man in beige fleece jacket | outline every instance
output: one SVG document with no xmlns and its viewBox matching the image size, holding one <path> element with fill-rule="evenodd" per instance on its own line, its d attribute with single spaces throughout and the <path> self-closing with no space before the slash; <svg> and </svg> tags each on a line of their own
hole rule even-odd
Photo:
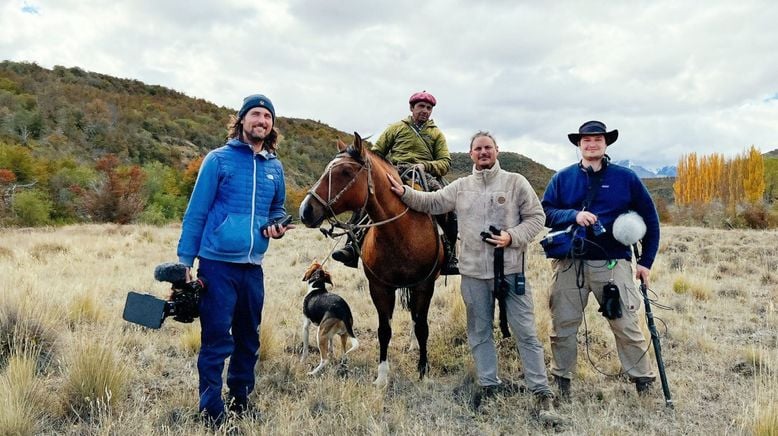
<svg viewBox="0 0 778 436">
<path fill-rule="evenodd" d="M 493 324 L 496 299 L 493 294 L 494 272 L 493 260 L 495 247 L 504 247 L 504 272 L 509 288 L 506 299 L 508 323 L 516 340 L 524 371 L 525 382 L 529 390 L 535 394 L 541 418 L 550 418 L 552 393 L 547 379 L 542 346 L 537 336 L 531 290 L 529 286 L 522 288 L 517 282 L 518 275 L 524 272 L 526 247 L 543 228 L 545 216 L 539 200 L 526 178 L 519 174 L 502 170 L 497 160 L 498 148 L 492 135 L 487 132 L 478 132 L 471 139 L 469 155 L 474 163 L 472 175 L 458 179 L 437 192 L 421 192 L 406 188 L 391 177 L 392 191 L 413 209 L 436 215 L 455 210 L 459 217 L 461 292 L 466 306 L 468 342 L 474 358 L 481 395 L 477 399 L 510 389 L 497 377 L 497 355 L 493 339 Z M 488 231 L 490 225 L 503 230 L 485 241 L 480 237 L 481 232 Z"/>
</svg>

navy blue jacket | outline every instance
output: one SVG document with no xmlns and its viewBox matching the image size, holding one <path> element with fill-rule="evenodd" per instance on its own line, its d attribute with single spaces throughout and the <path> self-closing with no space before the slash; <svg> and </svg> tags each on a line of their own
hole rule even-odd
<svg viewBox="0 0 778 436">
<path fill-rule="evenodd" d="M 260 264 L 269 242 L 268 238 L 261 234 L 260 228 L 270 220 L 285 216 L 285 186 L 283 166 L 274 154 L 265 152 L 255 154 L 249 145 L 236 139 L 231 139 L 223 146 L 208 153 L 203 162 L 188 206 L 183 219 L 182 231 L 178 246 L 178 256 L 181 263 L 191 266 L 195 257 L 234 263 Z"/>
<path fill-rule="evenodd" d="M 587 235 L 583 254 L 579 258 L 594 260 L 631 259 L 631 249 L 614 239 L 612 229 L 615 219 L 621 214 L 631 210 L 637 212 L 645 222 L 647 230 L 642 242 L 642 256 L 638 263 L 650 269 L 653 263 L 658 250 L 660 232 L 658 215 L 654 203 L 642 181 L 631 169 L 614 164 L 605 164 L 600 188 L 590 206 L 587 210 L 596 215 L 607 231 L 599 236 L 594 236 L 591 226 L 587 227 Z M 566 228 L 571 224 L 576 224 L 576 214 L 582 210 L 591 177 L 579 162 L 561 170 L 552 177 L 546 189 L 541 203 L 546 216 L 546 227 L 550 227 L 552 231 Z"/>
</svg>

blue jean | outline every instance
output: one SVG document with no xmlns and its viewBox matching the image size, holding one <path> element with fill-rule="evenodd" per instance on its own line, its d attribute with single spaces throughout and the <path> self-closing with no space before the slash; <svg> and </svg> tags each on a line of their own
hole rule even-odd
<svg viewBox="0 0 778 436">
<path fill-rule="evenodd" d="M 253 390 L 255 381 L 254 368 L 258 357 L 259 343 L 259 329 L 264 298 L 263 271 L 261 265 L 228 263 L 200 258 L 198 276 L 205 281 L 207 289 L 203 294 L 200 302 L 201 346 L 197 364 L 199 375 L 199 411 L 205 410 L 213 418 L 218 418 L 224 411 L 224 402 L 222 398 L 222 375 L 225 359 L 230 357 L 227 380 L 230 395 L 240 401 L 244 401 Z"/>
</svg>

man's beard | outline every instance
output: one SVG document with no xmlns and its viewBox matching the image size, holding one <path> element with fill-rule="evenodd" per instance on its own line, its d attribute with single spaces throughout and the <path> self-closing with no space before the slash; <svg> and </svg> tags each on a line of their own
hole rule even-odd
<svg viewBox="0 0 778 436">
<path fill-rule="evenodd" d="M 244 129 L 244 136 L 252 142 L 262 142 L 269 135 L 265 132 L 264 128 L 259 128 L 261 129 L 261 133 L 257 134 L 253 133 L 255 129 L 253 128 L 251 129 Z"/>
<path fill-rule="evenodd" d="M 268 136 L 263 134 L 256 135 L 248 131 L 246 135 L 248 139 L 249 139 L 253 142 L 259 142 L 264 141 L 264 139 Z"/>
</svg>

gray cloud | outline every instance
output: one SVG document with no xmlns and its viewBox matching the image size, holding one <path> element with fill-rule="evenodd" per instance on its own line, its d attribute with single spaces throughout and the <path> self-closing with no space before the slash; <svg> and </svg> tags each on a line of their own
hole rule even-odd
<svg viewBox="0 0 778 436">
<path fill-rule="evenodd" d="M 39 1 L 37 15 L 21 11 L 26 4 L 19 1 L 0 6 L 0 51 L 5 59 L 36 62 L 44 66 L 65 65 L 161 85 L 235 109 L 248 93 L 260 91 L 272 97 L 280 115 L 316 119 L 345 131 L 377 135 L 390 123 L 408 114 L 407 98 L 414 90 L 427 89 L 440 100 L 433 116 L 447 135 L 452 150 L 465 151 L 471 133 L 487 128 L 497 136 L 502 150 L 517 151 L 556 169 L 578 158 L 565 136 L 587 119 L 601 119 L 621 132 L 620 140 L 608 151 L 617 159 L 631 159 L 651 168 L 676 163 L 681 154 L 719 152 L 732 156 L 753 144 L 765 151 L 778 148 L 778 90 L 774 81 L 778 58 L 773 52 L 778 42 L 778 9 L 769 0 L 713 1 L 703 5 L 692 1 L 582 2 L 453 2 L 440 0 L 383 2 L 291 0 L 250 1 L 246 0 L 176 2 L 164 0 L 107 4 L 93 0 Z"/>
</svg>

